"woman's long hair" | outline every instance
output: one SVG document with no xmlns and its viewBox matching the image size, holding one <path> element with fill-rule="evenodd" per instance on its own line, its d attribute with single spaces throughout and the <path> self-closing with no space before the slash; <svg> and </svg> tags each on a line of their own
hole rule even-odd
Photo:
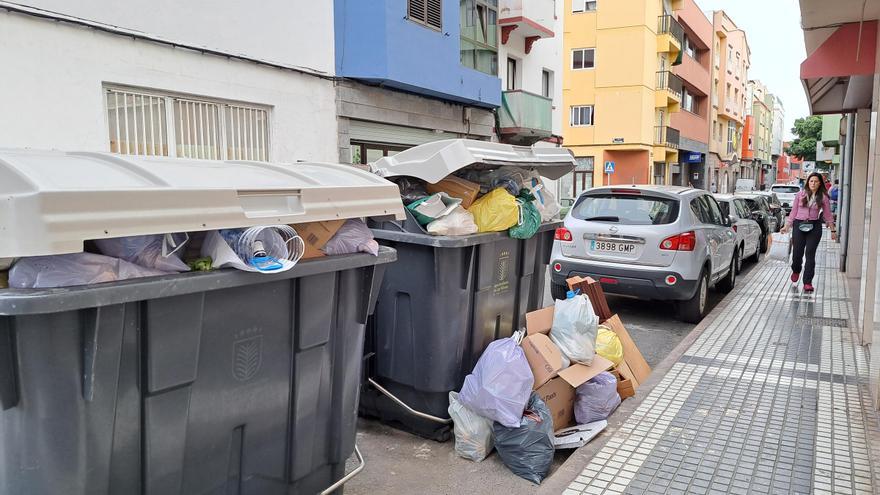
<svg viewBox="0 0 880 495">
<path fill-rule="evenodd" d="M 826 198 L 828 197 L 824 179 L 821 174 L 815 172 L 809 175 L 805 183 L 804 190 L 805 193 L 802 199 L 802 206 L 808 206 L 809 199 L 814 195 L 809 186 L 809 181 L 815 176 L 819 182 L 819 187 L 815 194 L 816 203 L 821 207 L 824 206 Z"/>
</svg>

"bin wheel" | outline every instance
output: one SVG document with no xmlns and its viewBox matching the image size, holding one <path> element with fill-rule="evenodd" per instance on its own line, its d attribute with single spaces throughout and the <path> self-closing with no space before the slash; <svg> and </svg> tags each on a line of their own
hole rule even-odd
<svg viewBox="0 0 880 495">
<path fill-rule="evenodd" d="M 551 282 L 551 295 L 554 300 L 565 300 L 567 296 L 568 288 L 566 285 Z"/>
</svg>

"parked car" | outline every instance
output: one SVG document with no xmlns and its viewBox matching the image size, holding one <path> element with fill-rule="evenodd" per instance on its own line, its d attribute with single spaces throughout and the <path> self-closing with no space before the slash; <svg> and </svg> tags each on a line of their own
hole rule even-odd
<svg viewBox="0 0 880 495">
<path fill-rule="evenodd" d="M 757 222 L 751 218 L 751 212 L 746 204 L 745 199 L 734 195 L 726 194 L 715 194 L 715 198 L 718 202 L 723 214 L 731 217 L 732 227 L 736 233 L 736 249 L 737 271 L 741 271 L 743 259 L 747 258 L 752 261 L 756 262 L 760 260 L 761 229 Z"/>
<path fill-rule="evenodd" d="M 705 190 L 674 186 L 637 185 L 624 187 L 606 186 L 592 189 L 581 194 L 564 221 L 564 226 L 557 229 L 551 259 L 551 291 L 554 298 L 564 298 L 567 288 L 566 279 L 575 275 L 588 276 L 600 281 L 605 292 L 648 299 L 677 301 L 678 317 L 689 322 L 699 322 L 707 312 L 707 291 L 713 286 L 725 293 L 733 290 L 736 278 L 736 237 L 730 218 L 724 215 L 717 201 Z"/>
<path fill-rule="evenodd" d="M 801 190 L 798 184 L 788 184 L 778 183 L 771 186 L 770 191 L 776 194 L 787 214 L 791 210 L 796 194 Z"/>
<path fill-rule="evenodd" d="M 751 218 L 759 224 L 762 233 L 760 241 L 761 245 L 761 253 L 766 253 L 768 249 L 768 239 L 771 233 L 775 232 L 777 223 L 776 217 L 770 211 L 769 204 L 763 196 L 755 194 L 738 194 L 735 196 L 743 198 L 751 213 Z"/>
<path fill-rule="evenodd" d="M 776 226 L 774 230 L 777 233 L 785 224 L 786 216 L 786 212 L 780 200 L 776 194 L 770 191 L 756 191 L 756 194 L 762 195 L 768 200 L 770 211 L 776 219 Z"/>
<path fill-rule="evenodd" d="M 749 192 L 755 190 L 755 179 L 737 179 L 735 186 L 735 192 Z"/>
</svg>

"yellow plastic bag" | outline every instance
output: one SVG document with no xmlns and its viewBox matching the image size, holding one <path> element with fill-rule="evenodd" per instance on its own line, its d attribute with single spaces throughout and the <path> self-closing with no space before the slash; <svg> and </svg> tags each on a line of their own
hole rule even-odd
<svg viewBox="0 0 880 495">
<path fill-rule="evenodd" d="M 599 325 L 598 330 L 596 344 L 596 353 L 614 363 L 615 367 L 623 361 L 624 355 L 623 348 L 619 338 L 613 331 L 604 325 Z"/>
<path fill-rule="evenodd" d="M 496 188 L 475 201 L 468 210 L 473 214 L 475 222 L 480 232 L 490 232 L 505 231 L 519 223 L 519 207 L 515 197 L 503 188 Z"/>
</svg>

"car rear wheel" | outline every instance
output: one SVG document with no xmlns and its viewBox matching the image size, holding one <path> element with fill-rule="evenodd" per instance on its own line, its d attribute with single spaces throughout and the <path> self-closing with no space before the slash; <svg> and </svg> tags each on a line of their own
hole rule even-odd
<svg viewBox="0 0 880 495">
<path fill-rule="evenodd" d="M 678 307 L 679 318 L 683 321 L 696 324 L 700 322 L 705 315 L 708 303 L 708 291 L 709 279 L 707 271 L 704 269 L 700 276 L 696 292 L 692 298 L 688 300 L 679 302 Z"/>
<path fill-rule="evenodd" d="M 760 245 L 759 250 L 761 254 L 765 254 L 769 250 L 768 241 L 768 234 L 762 232 L 762 234 L 759 241 Z"/>
<path fill-rule="evenodd" d="M 567 296 L 568 287 L 564 285 L 551 282 L 551 295 L 554 300 L 565 300 Z"/>
<path fill-rule="evenodd" d="M 745 246 L 741 245 L 734 254 L 735 265 L 736 273 L 740 273 L 742 269 L 742 265 L 744 252 L 744 247 Z"/>
<path fill-rule="evenodd" d="M 756 263 L 760 261 L 761 250 L 760 247 L 760 240 L 758 245 L 756 245 L 754 253 L 749 257 L 749 261 Z"/>
</svg>

